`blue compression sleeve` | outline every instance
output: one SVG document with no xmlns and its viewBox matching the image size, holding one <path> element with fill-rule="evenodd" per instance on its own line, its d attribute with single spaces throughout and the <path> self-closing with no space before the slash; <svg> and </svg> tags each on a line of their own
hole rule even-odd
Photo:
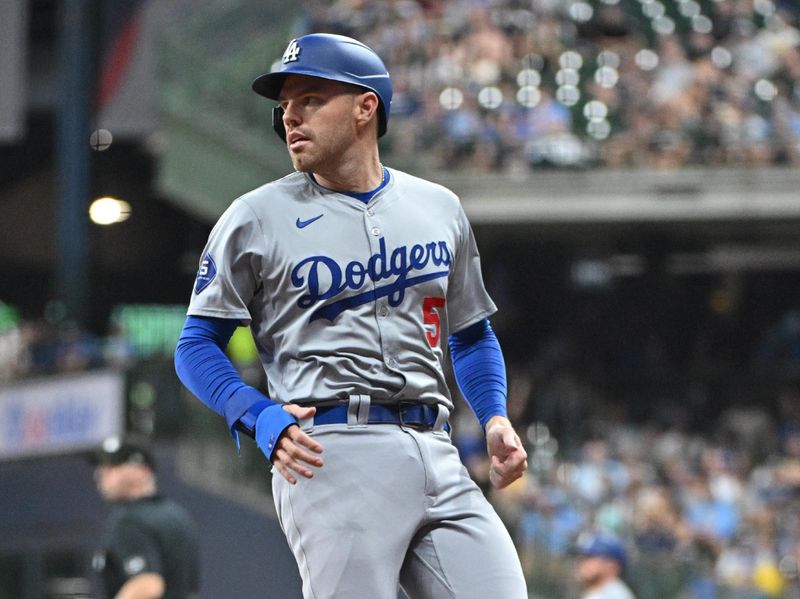
<svg viewBox="0 0 800 599">
<path fill-rule="evenodd" d="M 497 415 L 507 417 L 506 403 L 507 393 L 507 386 L 504 359 L 499 343 L 487 318 L 475 324 L 449 336 L 448 340 L 455 377 L 462 394 L 472 409 L 483 429 L 490 418 Z"/>
<path fill-rule="evenodd" d="M 226 418 L 226 422 L 238 445 L 237 429 L 255 437 L 259 447 L 271 459 L 275 443 L 285 428 L 296 423 L 295 419 L 278 404 L 244 382 L 224 351 L 238 323 L 237 320 L 188 316 L 178 342 L 175 354 L 176 373 L 185 386 L 207 406 Z"/>
</svg>

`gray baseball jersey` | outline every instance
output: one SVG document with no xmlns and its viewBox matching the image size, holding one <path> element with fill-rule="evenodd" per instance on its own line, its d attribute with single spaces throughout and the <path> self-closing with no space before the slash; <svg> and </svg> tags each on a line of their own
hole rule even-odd
<svg viewBox="0 0 800 599">
<path fill-rule="evenodd" d="M 251 326 L 268 379 L 270 397 L 276 401 L 311 402 L 345 398 L 354 393 L 370 394 L 374 402 L 411 399 L 453 407 L 442 368 L 447 336 L 493 313 L 496 309 L 483 285 L 477 248 L 468 222 L 457 197 L 446 188 L 392 169 L 389 183 L 367 203 L 318 185 L 310 175 L 296 172 L 246 194 L 232 203 L 213 229 L 201 259 L 201 265 L 188 311 L 189 315 L 236 319 Z"/>
</svg>

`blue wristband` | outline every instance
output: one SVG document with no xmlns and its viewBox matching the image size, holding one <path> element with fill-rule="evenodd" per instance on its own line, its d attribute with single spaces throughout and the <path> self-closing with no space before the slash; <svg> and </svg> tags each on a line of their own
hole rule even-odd
<svg viewBox="0 0 800 599">
<path fill-rule="evenodd" d="M 258 419 L 267 408 L 272 407 L 280 409 L 281 404 L 276 404 L 257 389 L 245 384 L 238 372 L 225 354 L 224 349 L 237 325 L 237 321 L 214 318 L 189 316 L 186 322 L 176 349 L 175 364 L 177 374 L 186 387 L 209 407 L 224 417 L 238 448 L 240 431 L 254 438 Z M 270 414 L 276 414 L 273 424 L 264 426 L 268 433 L 262 437 L 268 450 L 261 449 L 270 457 L 276 439 L 287 425 L 296 422 L 291 415 L 281 409 L 282 415 L 273 410 Z M 270 443 L 269 438 L 272 434 L 276 438 Z"/>
<path fill-rule="evenodd" d="M 257 445 L 268 459 L 271 461 L 280 436 L 289 426 L 297 424 L 296 419 L 290 413 L 283 409 L 282 405 L 274 403 L 261 411 L 256 419 L 255 432 L 255 439 Z"/>
<path fill-rule="evenodd" d="M 252 404 L 242 416 L 238 420 L 236 425 L 237 429 L 255 439 L 255 434 L 257 419 L 261 412 L 274 403 L 265 399 Z"/>
</svg>

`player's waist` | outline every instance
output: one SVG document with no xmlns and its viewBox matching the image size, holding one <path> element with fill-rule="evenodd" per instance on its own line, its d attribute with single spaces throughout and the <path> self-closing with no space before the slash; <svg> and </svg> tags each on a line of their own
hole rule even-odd
<svg viewBox="0 0 800 599">
<path fill-rule="evenodd" d="M 368 396 L 358 395 L 352 395 L 350 399 L 332 404 L 326 402 L 303 405 L 314 405 L 316 410 L 313 420 L 313 425 L 338 424 L 358 425 L 373 424 L 393 424 L 428 430 L 449 430 L 448 418 L 450 412 L 445 406 L 438 404 L 429 404 L 411 400 L 388 403 L 378 403 L 371 401 Z"/>
</svg>

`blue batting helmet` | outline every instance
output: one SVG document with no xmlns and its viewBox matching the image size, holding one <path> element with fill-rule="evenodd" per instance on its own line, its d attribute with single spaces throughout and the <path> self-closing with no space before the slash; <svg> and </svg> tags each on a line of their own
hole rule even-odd
<svg viewBox="0 0 800 599">
<path fill-rule="evenodd" d="M 392 86 L 390 76 L 386 67 L 378 55 L 366 45 L 352 38 L 336 34 L 314 33 L 297 38 L 291 41 L 284 52 L 279 65 L 274 71 L 261 75 L 253 81 L 252 88 L 256 93 L 276 101 L 286 76 L 292 74 L 304 75 L 351 84 L 374 92 L 379 99 L 378 120 L 378 137 L 386 133 L 392 95 Z M 283 110 L 277 106 L 273 111 L 273 128 L 285 142 L 285 131 L 282 120 Z"/>
</svg>

